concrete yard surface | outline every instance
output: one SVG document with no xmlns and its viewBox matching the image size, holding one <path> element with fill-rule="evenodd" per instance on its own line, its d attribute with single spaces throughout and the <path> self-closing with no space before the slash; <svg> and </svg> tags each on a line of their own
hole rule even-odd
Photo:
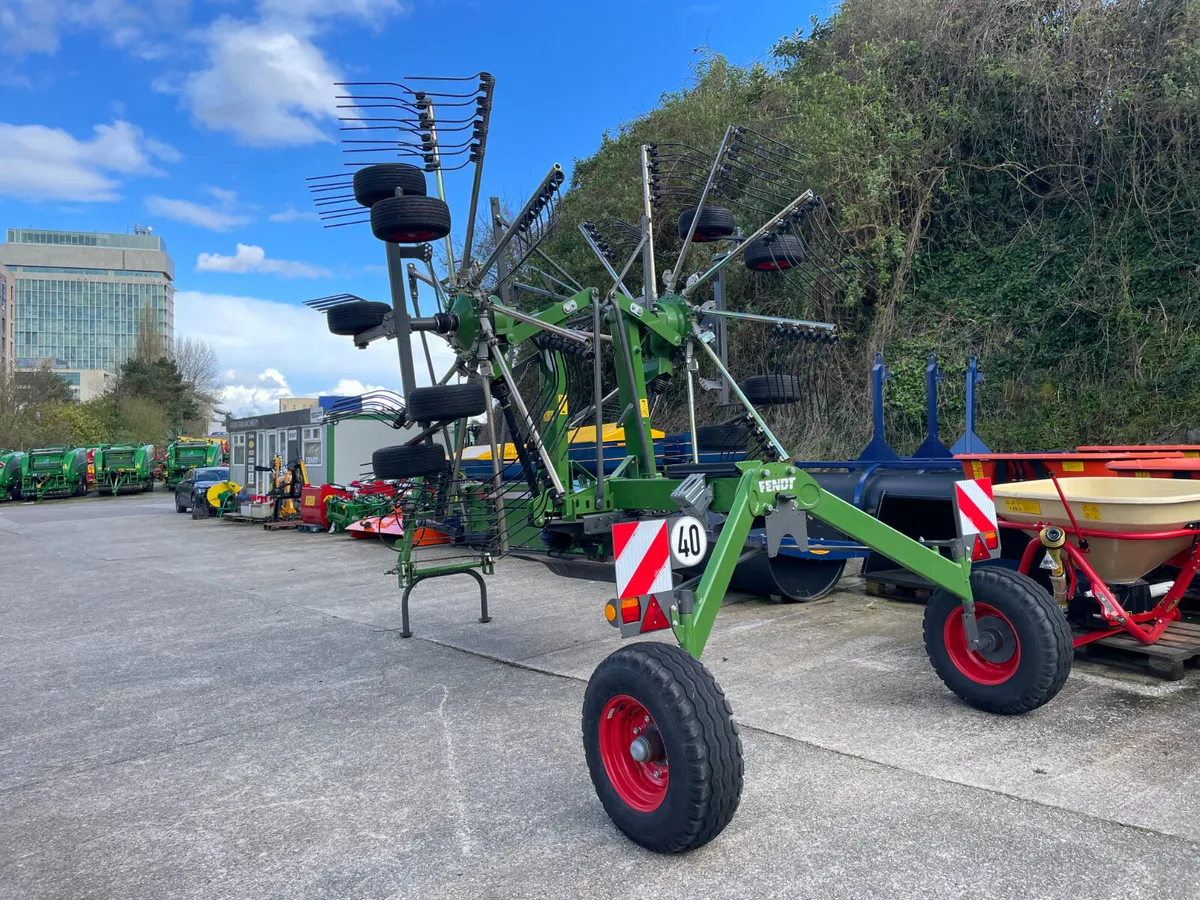
<svg viewBox="0 0 1200 900">
<path fill-rule="evenodd" d="M 960 898 L 1200 898 L 1200 677 L 1167 682 L 1078 662 L 1058 699 L 1025 717 L 995 717 L 965 707 L 934 676 L 921 645 L 921 608 L 843 591 L 815 604 L 785 605 L 730 595 L 703 658 L 729 697 L 742 730 L 747 775 L 740 810 L 724 833 L 698 852 L 665 858 L 641 850 L 612 826 L 597 799 L 583 758 L 580 712 L 586 679 L 620 640 L 601 614 L 612 585 L 559 578 L 537 563 L 505 557 L 488 583 L 493 622 L 480 625 L 475 582 L 461 576 L 424 582 L 412 595 L 413 639 L 402 640 L 394 553 L 376 541 L 282 532 L 174 514 L 168 494 L 0 506 L 0 898 L 331 898 Z"/>
</svg>

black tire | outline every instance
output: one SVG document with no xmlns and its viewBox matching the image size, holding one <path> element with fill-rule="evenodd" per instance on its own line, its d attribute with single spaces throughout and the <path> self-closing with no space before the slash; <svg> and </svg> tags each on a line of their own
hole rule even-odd
<svg viewBox="0 0 1200 900">
<path fill-rule="evenodd" d="M 586 761 L 599 799 L 617 827 L 633 841 L 654 852 L 677 853 L 695 849 L 711 841 L 728 825 L 737 810 L 743 783 L 743 757 L 739 733 L 726 697 L 708 669 L 676 645 L 653 642 L 629 644 L 610 654 L 594 671 L 585 692 L 582 726 Z M 645 812 L 630 804 L 615 785 L 606 758 L 615 766 L 637 766 L 630 758 L 601 751 L 602 727 L 611 736 L 615 713 L 628 709 L 620 697 L 631 698 L 650 715 L 657 750 L 669 769 L 657 806 Z M 624 748 L 619 733 L 611 747 Z"/>
<path fill-rule="evenodd" d="M 142 492 L 152 493 L 154 490 L 154 482 L 152 478 L 148 478 L 143 484 Z"/>
<path fill-rule="evenodd" d="M 728 208 L 706 205 L 700 214 L 692 241 L 704 243 L 722 240 L 733 235 L 736 229 L 733 214 Z M 678 219 L 677 228 L 680 239 L 685 239 L 696 211 L 694 207 L 683 212 Z"/>
<path fill-rule="evenodd" d="M 696 448 L 698 452 L 719 452 L 723 453 L 744 451 L 748 447 L 749 437 L 749 428 L 743 423 L 737 422 L 723 424 L 698 426 L 695 434 Z"/>
<path fill-rule="evenodd" d="M 178 496 L 175 496 L 175 510 L 177 514 L 186 513 L 188 510 L 184 505 L 180 503 Z"/>
<path fill-rule="evenodd" d="M 736 566 L 730 582 L 730 588 L 763 597 L 778 596 L 782 603 L 802 603 L 820 599 L 835 589 L 844 571 L 845 561 L 797 557 L 782 553 L 773 558 L 761 553 Z"/>
<path fill-rule="evenodd" d="M 332 334 L 343 336 L 353 336 L 382 324 L 386 315 L 392 312 L 392 307 L 386 303 L 374 301 L 356 301 L 330 307 L 326 313 L 327 327 Z"/>
<path fill-rule="evenodd" d="M 439 239 L 449 234 L 451 230 L 451 216 L 447 204 L 438 198 L 414 196 L 400 196 L 381 200 L 371 207 L 370 220 L 373 234 L 380 240 L 391 243 L 406 244 L 421 243 Z"/>
<path fill-rule="evenodd" d="M 353 177 L 353 191 L 356 202 L 361 206 L 369 208 L 381 200 L 396 196 L 396 190 L 401 189 L 406 196 L 426 196 L 427 186 L 424 171 L 418 167 L 402 163 L 386 163 L 367 166 L 356 171 Z"/>
<path fill-rule="evenodd" d="M 455 420 L 484 414 L 486 410 L 486 400 L 483 385 L 475 381 L 456 385 L 440 385 L 413 389 L 407 397 L 405 417 L 408 421 L 426 423 Z"/>
<path fill-rule="evenodd" d="M 801 399 L 801 387 L 799 379 L 790 374 L 770 374 L 747 377 L 739 386 L 749 401 L 756 405 L 774 405 L 795 403 Z"/>
<path fill-rule="evenodd" d="M 968 653 L 962 636 L 960 599 L 941 588 L 928 599 L 924 619 L 924 643 L 932 666 L 947 687 L 968 704 L 988 712 L 1007 715 L 1028 712 L 1048 702 L 1060 691 L 1069 674 L 1073 652 L 1072 639 L 1067 620 L 1048 592 L 1027 576 L 1000 566 L 986 566 L 973 569 L 970 580 L 981 630 L 999 638 L 1000 644 L 984 658 L 980 653 Z M 953 648 L 947 644 L 959 636 Z"/>
<path fill-rule="evenodd" d="M 805 255 L 804 243 L 796 236 L 789 233 L 770 237 L 761 237 L 749 243 L 743 254 L 743 263 L 748 269 L 767 272 L 787 270 L 802 263 Z"/>
<path fill-rule="evenodd" d="M 372 454 L 372 466 L 376 477 L 385 480 L 392 480 L 440 475 L 447 470 L 448 462 L 444 448 L 440 445 L 421 444 L 414 446 L 404 445 L 382 448 Z"/>
</svg>

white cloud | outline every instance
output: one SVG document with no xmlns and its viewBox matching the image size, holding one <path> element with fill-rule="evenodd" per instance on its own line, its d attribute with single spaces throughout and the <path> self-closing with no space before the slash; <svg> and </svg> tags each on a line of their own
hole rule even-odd
<svg viewBox="0 0 1200 900">
<path fill-rule="evenodd" d="M 341 378 L 331 389 L 319 391 L 318 396 L 330 395 L 335 396 L 357 396 L 372 391 L 385 390 L 384 386 L 373 384 L 364 384 L 361 380 L 355 379 Z"/>
<path fill-rule="evenodd" d="M 17 58 L 36 53 L 53 55 L 59 48 L 59 33 L 68 30 L 100 31 L 116 46 L 143 57 L 157 49 L 147 39 L 153 35 L 178 32 L 186 23 L 189 7 L 185 0 L 40 0 L 0 0 L 0 51 Z"/>
<path fill-rule="evenodd" d="M 95 125 L 92 138 L 80 140 L 64 130 L 38 125 L 16 125 L 0 122 L 0 194 L 27 200 L 64 199 L 86 202 L 117 200 L 120 175 L 159 175 L 164 174 L 152 165 L 152 157 L 171 162 L 171 157 L 178 158 L 178 152 L 169 145 L 145 137 L 141 129 L 125 121 L 118 120 L 109 125 Z"/>
<path fill-rule="evenodd" d="M 279 399 L 293 396 L 292 391 L 283 375 L 273 368 L 268 368 L 249 384 L 230 384 L 222 388 L 219 404 L 233 413 L 234 417 L 279 412 Z"/>
<path fill-rule="evenodd" d="M 406 4 L 397 0 L 260 0 L 260 13 L 264 19 L 288 23 L 302 27 L 306 23 L 323 18 L 355 18 L 369 24 L 382 23 L 388 16 L 408 12 Z"/>
<path fill-rule="evenodd" d="M 301 262 L 267 258 L 264 249 L 258 246 L 237 243 L 235 255 L 228 256 L 217 253 L 200 253 L 197 259 L 196 272 L 248 273 L 254 272 L 304 278 L 332 277 L 333 273 L 328 269 Z"/>
<path fill-rule="evenodd" d="M 314 211 L 298 211 L 289 205 L 285 210 L 271 214 L 268 218 L 270 222 L 285 223 L 291 223 L 301 221 L 319 221 L 319 215 Z"/>
<path fill-rule="evenodd" d="M 321 393 L 361 393 L 357 387 L 401 389 L 395 344 L 381 340 L 360 351 L 353 347 L 349 338 L 331 335 L 326 328 L 324 316 L 306 307 L 247 297 L 179 291 L 175 300 L 175 326 L 177 335 L 200 339 L 215 348 L 225 383 L 225 404 L 237 415 L 277 411 L 279 396 L 315 396 Z M 430 337 L 430 347 L 439 379 L 453 362 L 453 353 L 444 341 Z M 418 379 L 423 384 L 430 383 L 418 335 L 412 336 Z"/>
<path fill-rule="evenodd" d="M 43 0 L 0 0 L 0 35 L 3 39 L 0 43 L 0 51 L 18 56 L 33 53 L 53 54 L 58 48 L 58 11 L 53 3 Z"/>
<path fill-rule="evenodd" d="M 165 77 L 156 83 L 157 90 L 178 91 L 197 122 L 213 130 L 231 132 L 242 142 L 252 146 L 305 145 L 332 140 L 325 126 L 337 120 L 336 82 L 343 80 L 340 70 L 313 41 L 330 20 L 352 18 L 380 27 L 388 17 L 408 10 L 400 0 L 260 0 L 257 22 L 221 16 L 210 25 L 203 38 L 207 46 L 207 67 L 189 75 L 180 83 Z"/>
<path fill-rule="evenodd" d="M 229 231 L 249 223 L 252 219 L 245 215 L 236 213 L 237 203 L 237 195 L 235 191 L 210 187 L 206 189 L 218 202 L 212 206 L 207 206 L 190 201 L 156 196 L 148 196 L 145 201 L 146 208 L 153 215 L 162 216 L 172 220 L 218 232 Z"/>
<path fill-rule="evenodd" d="M 302 32 L 296 34 L 273 23 L 247 23 L 223 18 L 214 23 L 205 38 L 208 45 L 208 67 L 187 77 L 181 89 L 185 104 L 198 122 L 213 130 L 232 132 L 240 141 L 253 146 L 303 145 L 332 140 L 320 125 L 337 117 L 334 83 L 341 79 L 340 72 Z"/>
<path fill-rule="evenodd" d="M 152 138 L 146 138 L 145 143 L 146 149 L 155 156 L 167 163 L 177 163 L 181 161 L 183 156 L 177 149 L 170 145 Z"/>
</svg>

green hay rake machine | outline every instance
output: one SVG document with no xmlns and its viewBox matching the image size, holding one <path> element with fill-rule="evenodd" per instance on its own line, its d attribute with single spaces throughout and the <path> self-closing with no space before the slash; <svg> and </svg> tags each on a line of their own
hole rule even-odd
<svg viewBox="0 0 1200 900">
<path fill-rule="evenodd" d="M 587 685 L 582 716 L 584 751 L 598 797 L 619 829 L 654 852 L 683 852 L 718 836 L 737 810 L 743 782 L 742 750 L 729 702 L 701 658 L 736 565 L 758 552 L 774 557 L 786 536 L 805 548 L 810 520 L 819 520 L 939 586 L 926 614 L 925 642 L 933 667 L 952 691 L 977 708 L 999 713 L 1024 713 L 1052 699 L 1065 680 L 1071 657 L 1070 635 L 1050 596 L 1029 578 L 998 567 L 971 567 L 999 552 L 994 528 L 963 526 L 957 539 L 930 546 L 914 541 L 826 491 L 792 459 L 722 360 L 713 323 L 720 318 L 827 336 L 833 325 L 724 309 L 710 295 L 720 273 L 739 260 L 756 271 L 808 268 L 810 290 L 830 291 L 844 278 L 824 204 L 798 180 L 788 147 L 745 128 L 730 127 L 715 155 L 648 145 L 641 151 L 641 210 L 632 249 L 620 264 L 610 262 L 591 228 L 580 231 L 609 275 L 601 288 L 579 286 L 540 246 L 555 224 L 563 173 L 554 165 L 517 215 L 500 222 L 485 258 L 474 259 L 474 233 L 493 88 L 491 76 L 351 86 L 356 114 L 345 126 L 359 136 L 349 150 L 392 150 L 416 163 L 384 163 L 310 181 L 322 210 L 335 224 L 364 220 L 385 244 L 392 291 L 390 305 L 352 298 L 325 308 L 330 329 L 361 346 L 378 339 L 396 339 L 411 441 L 375 453 L 376 477 L 398 481 L 406 532 L 398 567 L 406 636 L 409 593 L 424 579 L 467 573 L 481 586 L 481 621 L 488 621 L 484 580 L 515 529 L 531 522 L 560 550 L 616 560 L 617 592 L 602 613 L 624 638 L 669 630 L 675 642 L 637 641 L 620 647 L 598 666 Z M 696 383 L 703 370 L 720 378 L 753 434 L 756 459 L 702 463 L 696 448 Z M 650 420 L 666 391 L 680 380 L 688 409 L 692 459 L 664 464 L 656 456 Z M 467 167 L 475 171 L 461 254 L 454 254 L 442 172 Z M 599 439 L 593 461 L 571 459 L 567 436 L 587 424 L 600 436 L 611 415 L 624 434 L 624 456 L 610 471 Z M 494 478 L 474 483 L 460 475 L 466 423 L 481 416 Z M 439 378 L 428 355 L 431 387 L 416 388 L 412 333 L 445 340 L 457 358 Z M 463 557 L 422 559 L 411 535 L 433 523 L 451 532 Z M 404 259 L 435 292 L 438 311 L 423 317 L 405 296 Z M 505 433 L 516 448 L 524 494 L 515 503 L 499 446 Z M 434 275 L 430 243 L 445 239 L 446 274 Z M 519 290 L 533 268 L 550 276 L 545 289 Z M 435 108 L 467 109 L 466 118 L 434 120 Z M 767 383 L 766 401 L 795 385 Z M 426 172 L 434 174 L 439 197 L 427 196 Z M 463 143 L 444 143 L 451 129 L 470 135 Z M 749 540 L 752 528 L 765 528 L 766 546 Z M 981 505 L 989 485 L 972 482 Z M 672 202 L 682 210 L 663 224 Z M 540 309 L 517 308 L 536 298 Z"/>
<path fill-rule="evenodd" d="M 219 466 L 225 463 L 225 455 L 222 443 L 218 440 L 201 438 L 181 438 L 169 443 L 164 468 L 164 484 L 169 489 L 175 487 L 189 469 L 215 466 Z"/>
<path fill-rule="evenodd" d="M 64 446 L 31 449 L 22 460 L 22 481 L 21 492 L 24 499 L 42 500 L 53 497 L 84 496 L 88 493 L 87 474 L 87 449 Z"/>
<path fill-rule="evenodd" d="M 153 473 L 155 448 L 148 444 L 123 443 L 110 445 L 97 449 L 93 456 L 95 471 L 95 484 L 100 494 L 106 491 L 115 496 L 123 490 L 147 492 L 153 491 L 154 485 Z"/>
</svg>

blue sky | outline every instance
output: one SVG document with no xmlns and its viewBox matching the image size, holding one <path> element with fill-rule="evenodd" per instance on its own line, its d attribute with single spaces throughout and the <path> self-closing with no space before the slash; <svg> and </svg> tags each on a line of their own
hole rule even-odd
<svg viewBox="0 0 1200 900">
<path fill-rule="evenodd" d="M 334 103 L 336 80 L 387 80 L 415 74 L 466 75 L 485 69 L 497 78 L 483 189 L 518 204 L 555 161 L 570 171 L 572 160 L 593 154 L 604 132 L 652 108 L 661 94 L 685 86 L 703 45 L 741 64 L 765 58 L 772 43 L 829 11 L 829 3 L 760 0 L 753 4 L 674 2 L 476 2 L 472 0 L 75 0 L 0 0 L 0 226 L 125 232 L 136 223 L 151 225 L 166 241 L 176 265 L 176 333 L 202 338 L 217 348 L 229 405 L 240 411 L 274 410 L 277 397 L 396 384 L 395 350 L 389 345 L 358 351 L 324 333 L 323 319 L 297 304 L 314 297 L 345 291 L 386 300 L 382 247 L 364 226 L 328 230 L 315 221 L 303 178 L 341 167 Z M 452 208 L 460 209 L 469 190 L 467 171 L 449 176 Z"/>
</svg>

